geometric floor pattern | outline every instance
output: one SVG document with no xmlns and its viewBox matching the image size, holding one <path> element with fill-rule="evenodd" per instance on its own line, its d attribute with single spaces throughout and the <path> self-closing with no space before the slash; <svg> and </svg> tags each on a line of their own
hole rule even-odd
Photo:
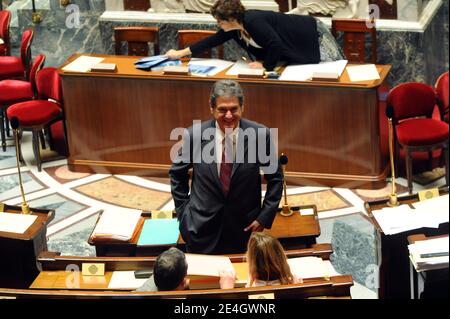
<svg viewBox="0 0 450 319">
<path fill-rule="evenodd" d="M 55 219 L 47 229 L 49 250 L 59 251 L 64 255 L 77 255 L 84 256 L 95 255 L 95 250 L 86 242 L 96 222 L 100 210 L 115 207 L 129 207 L 145 210 L 158 209 L 169 210 L 175 207 L 171 198 L 169 180 L 164 178 L 147 178 L 123 175 L 73 173 L 67 169 L 66 160 L 57 160 L 44 163 L 42 172 L 37 172 L 31 146 L 31 136 L 24 133 L 22 148 L 26 164 L 22 166 L 22 175 L 26 197 L 31 207 L 50 208 L 56 211 Z M 322 233 L 317 242 L 332 243 L 334 250 L 341 253 L 333 255 L 332 264 L 339 273 L 349 273 L 354 277 L 355 285 L 352 289 L 352 298 L 376 298 L 376 293 L 365 282 L 366 275 L 365 270 L 368 266 L 377 262 L 375 232 L 373 227 L 365 217 L 364 201 L 386 197 L 389 192 L 390 184 L 379 190 L 360 190 L 341 188 L 288 186 L 288 202 L 292 205 L 317 204 Z M 15 157 L 15 151 L 13 146 L 9 146 L 6 153 L 0 150 L 0 202 L 12 205 L 20 205 L 21 201 Z M 427 185 L 414 184 L 415 191 L 432 187 L 439 187 L 445 184 L 445 180 L 440 178 Z M 397 181 L 397 189 L 400 194 L 406 192 L 406 180 L 400 177 Z"/>
</svg>

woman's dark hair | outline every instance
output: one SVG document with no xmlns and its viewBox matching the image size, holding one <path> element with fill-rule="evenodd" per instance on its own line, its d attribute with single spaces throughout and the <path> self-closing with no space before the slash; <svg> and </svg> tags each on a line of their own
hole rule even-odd
<svg viewBox="0 0 450 319">
<path fill-rule="evenodd" d="M 216 19 L 229 21 L 231 19 L 237 20 L 237 22 L 242 23 L 243 21 L 245 9 L 240 0 L 217 0 L 211 9 L 211 13 Z"/>
</svg>

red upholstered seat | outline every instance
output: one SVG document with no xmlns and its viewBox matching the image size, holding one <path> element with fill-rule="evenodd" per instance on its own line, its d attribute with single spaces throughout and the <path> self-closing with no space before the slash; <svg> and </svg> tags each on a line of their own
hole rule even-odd
<svg viewBox="0 0 450 319">
<path fill-rule="evenodd" d="M 19 101 L 25 99 L 32 99 L 34 94 L 33 93 L 32 86 L 30 82 L 17 80 L 4 80 L 0 82 L 0 104 L 8 104 L 15 101 Z"/>
<path fill-rule="evenodd" d="M 22 63 L 21 59 L 19 57 L 11 56 L 0 56 L 0 78 L 4 78 L 23 77 L 25 72 L 25 67 Z"/>
<path fill-rule="evenodd" d="M 448 138 L 449 130 L 448 124 L 444 122 L 426 118 L 421 118 L 419 119 L 405 120 L 399 123 L 396 127 L 397 137 L 400 144 L 412 146 L 429 145 L 441 142 Z"/>
<path fill-rule="evenodd" d="M 31 53 L 31 44 L 33 37 L 33 30 L 29 29 L 24 31 L 22 35 L 21 45 L 20 50 L 20 57 L 4 56 L 0 56 L 0 79 L 7 79 L 19 77 L 24 79 L 27 78 L 30 71 Z"/>
<path fill-rule="evenodd" d="M 0 10 L 0 38 L 1 38 L 3 42 L 0 46 L 0 55 L 9 55 L 10 48 L 9 31 L 9 27 L 11 18 L 11 14 L 10 11 L 6 10 Z"/>
<path fill-rule="evenodd" d="M 448 123 L 449 121 L 449 72 L 445 72 L 438 78 L 435 84 L 436 95 L 440 113 L 441 113 L 441 118 Z"/>
<path fill-rule="evenodd" d="M 9 119 L 16 116 L 19 120 L 21 126 L 30 126 L 41 125 L 45 124 L 61 114 L 61 109 L 57 103 L 49 101 L 41 100 L 33 100 L 15 104 L 11 106 L 7 109 L 7 114 Z"/>
<path fill-rule="evenodd" d="M 32 131 L 33 135 L 33 150 L 35 155 L 38 171 L 41 171 L 41 161 L 39 145 L 39 136 L 43 141 L 42 134 L 42 129 L 48 129 L 54 123 L 63 119 L 63 112 L 61 108 L 61 104 L 63 100 L 62 95 L 62 89 L 60 76 L 55 68 L 44 68 L 36 75 L 36 86 L 38 94 L 38 99 L 15 104 L 10 106 L 7 110 L 8 119 L 17 118 L 19 125 L 21 131 L 25 130 Z"/>
<path fill-rule="evenodd" d="M 434 90 L 431 86 L 421 83 L 410 82 L 401 84 L 397 86 L 389 92 L 387 102 L 393 109 L 393 116 L 392 121 L 394 126 L 395 144 L 395 151 L 396 165 L 398 164 L 399 152 L 400 147 L 404 149 L 405 155 L 408 186 L 410 193 L 412 192 L 412 152 L 422 152 L 427 151 L 431 160 L 433 151 L 437 149 L 442 149 L 445 154 L 446 170 L 446 185 L 449 181 L 448 168 L 449 164 L 448 159 L 449 129 L 448 124 L 440 120 L 433 119 L 432 116 L 436 103 L 436 95 Z"/>
<path fill-rule="evenodd" d="M 29 81 L 13 80 L 6 80 L 0 81 L 0 119 L 1 139 L 3 151 L 6 151 L 6 138 L 5 133 L 9 134 L 9 125 L 6 116 L 6 121 L 4 120 L 5 116 L 5 109 L 7 109 L 9 105 L 33 99 L 35 94 L 35 80 L 37 72 L 43 67 L 45 60 L 45 55 L 39 54 L 34 61 L 29 76 Z"/>
</svg>

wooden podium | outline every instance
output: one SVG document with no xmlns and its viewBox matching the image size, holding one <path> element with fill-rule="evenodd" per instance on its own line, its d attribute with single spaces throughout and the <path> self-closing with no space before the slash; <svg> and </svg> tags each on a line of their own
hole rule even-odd
<svg viewBox="0 0 450 319">
<path fill-rule="evenodd" d="M 423 234 L 426 236 L 434 236 L 448 234 L 449 224 L 445 223 L 440 224 L 438 228 L 427 228 L 425 227 L 391 235 L 385 235 L 374 217 L 372 211 L 381 209 L 387 206 L 387 199 L 364 203 L 370 219 L 376 229 L 378 234 L 379 260 L 382 259 L 379 263 L 379 288 L 378 295 L 380 299 L 391 299 L 395 298 L 410 299 L 410 291 L 409 252 L 407 247 L 408 243 L 408 236 L 419 234 Z M 399 204 L 409 204 L 419 201 L 418 194 L 403 196 L 398 198 Z M 440 190 L 440 195 L 448 194 L 448 189 Z"/>
<path fill-rule="evenodd" d="M 53 219 L 55 215 L 54 210 L 32 209 L 32 214 L 38 216 L 32 225 L 22 234 L 6 232 L 0 232 L 0 287 L 11 288 L 28 288 L 34 280 L 40 271 L 37 264 L 37 258 L 40 253 L 47 250 L 47 241 L 46 234 L 47 226 Z M 17 206 L 4 205 L 3 211 L 9 213 L 21 213 L 21 207 Z"/>
</svg>

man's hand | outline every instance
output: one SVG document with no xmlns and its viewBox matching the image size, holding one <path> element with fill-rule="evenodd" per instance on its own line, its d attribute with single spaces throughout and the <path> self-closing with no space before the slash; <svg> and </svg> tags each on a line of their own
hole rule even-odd
<svg viewBox="0 0 450 319">
<path fill-rule="evenodd" d="M 264 226 L 263 226 L 256 220 L 254 220 L 249 226 L 244 229 L 246 232 L 250 230 L 252 232 L 260 232 L 264 230 Z"/>
<path fill-rule="evenodd" d="M 229 289 L 234 288 L 234 286 L 236 279 L 236 275 L 234 272 L 221 270 L 219 273 L 220 279 L 219 284 L 220 282 L 220 288 L 223 289 Z"/>
</svg>

